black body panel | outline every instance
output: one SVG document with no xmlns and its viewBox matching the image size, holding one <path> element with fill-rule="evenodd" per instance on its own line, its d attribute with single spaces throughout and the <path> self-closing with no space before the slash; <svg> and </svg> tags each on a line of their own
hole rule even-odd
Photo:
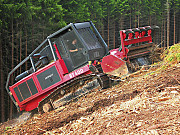
<svg viewBox="0 0 180 135">
<path fill-rule="evenodd" d="M 60 77 L 55 66 L 52 67 L 41 73 L 37 75 L 37 77 L 42 89 L 43 90 L 51 86 L 60 81 L 61 81 Z"/>
</svg>

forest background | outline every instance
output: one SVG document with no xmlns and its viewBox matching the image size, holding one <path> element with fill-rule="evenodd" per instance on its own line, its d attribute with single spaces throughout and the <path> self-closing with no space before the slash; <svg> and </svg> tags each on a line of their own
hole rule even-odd
<svg viewBox="0 0 180 135">
<path fill-rule="evenodd" d="M 151 25 L 158 25 L 160 28 L 156 34 L 156 38 L 153 39 L 159 46 L 165 49 L 170 46 L 180 41 L 180 0 L 0 0 L 0 123 L 17 116 L 19 114 L 5 89 L 5 85 L 8 73 L 20 62 L 32 52 L 47 36 L 70 23 L 89 21 L 93 22 L 110 49 L 118 47 L 120 45 L 119 38 L 119 30 L 144 26 Z M 20 74 L 22 69 L 19 69 Z"/>
</svg>

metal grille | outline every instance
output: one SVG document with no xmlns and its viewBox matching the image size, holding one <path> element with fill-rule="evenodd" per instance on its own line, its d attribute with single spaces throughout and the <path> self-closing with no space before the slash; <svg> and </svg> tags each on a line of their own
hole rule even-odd
<svg viewBox="0 0 180 135">
<path fill-rule="evenodd" d="M 78 31 L 86 43 L 87 44 L 88 50 L 97 49 L 97 48 L 101 48 L 101 46 L 97 38 L 93 32 L 90 27 L 88 27 L 86 28 L 78 29 Z"/>
<path fill-rule="evenodd" d="M 90 27 L 88 27 L 84 28 L 78 29 L 78 31 L 82 37 L 85 42 L 88 49 L 89 59 L 90 60 L 94 60 L 101 59 L 105 54 L 105 49 L 100 43 L 98 40 L 98 39 L 95 34 Z"/>
<path fill-rule="evenodd" d="M 33 79 L 29 79 L 27 82 L 28 85 L 32 94 L 33 95 L 37 93 L 38 93 L 37 89 L 33 81 Z"/>
<path fill-rule="evenodd" d="M 31 95 L 31 94 L 27 85 L 25 81 L 24 83 L 23 83 L 18 86 L 22 96 L 24 100 L 30 97 Z"/>
<path fill-rule="evenodd" d="M 20 93 L 17 86 L 16 88 L 15 86 L 14 91 L 17 97 L 20 102 L 23 101 L 23 100 Z"/>
</svg>

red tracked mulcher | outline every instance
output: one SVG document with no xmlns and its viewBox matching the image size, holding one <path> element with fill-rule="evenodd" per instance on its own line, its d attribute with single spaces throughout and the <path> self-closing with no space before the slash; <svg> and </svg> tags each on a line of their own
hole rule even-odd
<svg viewBox="0 0 180 135">
<path fill-rule="evenodd" d="M 85 22 L 81 23 L 72 23 L 54 33 L 49 36 L 26 58 L 11 71 L 8 76 L 6 86 L 7 91 L 18 110 L 32 111 L 37 107 L 40 113 L 46 112 L 64 105 L 77 98 L 86 94 L 92 90 L 99 87 L 104 88 L 109 88 L 111 80 L 108 74 L 115 76 L 121 77 L 130 71 L 132 72 L 137 70 L 139 66 L 152 63 L 148 57 L 151 52 L 151 49 L 153 45 L 152 40 L 152 30 L 159 27 L 151 27 L 149 26 L 125 30 L 120 31 L 121 44 L 119 48 L 108 51 L 108 47 L 95 27 L 92 22 Z M 25 71 L 18 75 L 17 75 L 20 67 Z M 10 84 L 10 80 L 14 80 L 14 82 Z"/>
</svg>

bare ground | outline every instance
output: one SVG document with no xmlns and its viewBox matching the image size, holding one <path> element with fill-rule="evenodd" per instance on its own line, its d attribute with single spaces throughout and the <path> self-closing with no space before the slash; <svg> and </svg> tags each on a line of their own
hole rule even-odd
<svg viewBox="0 0 180 135">
<path fill-rule="evenodd" d="M 36 134 L 51 134 L 49 135 L 58 134 L 103 134 L 133 134 L 156 134 L 154 135 L 163 134 L 180 134 L 180 64 L 175 65 L 165 69 L 161 68 L 156 69 L 156 71 L 150 70 L 149 73 L 141 74 L 132 76 L 124 81 L 119 83 L 111 88 L 107 89 L 100 90 L 96 89 L 91 93 L 84 97 L 81 97 L 77 102 L 73 102 L 65 106 L 53 111 L 41 115 L 37 114 L 33 117 L 25 122 L 12 127 L 7 128 L 8 124 L 6 123 L 0 125 L 0 134 L 25 134 L 29 135 Z"/>
</svg>

